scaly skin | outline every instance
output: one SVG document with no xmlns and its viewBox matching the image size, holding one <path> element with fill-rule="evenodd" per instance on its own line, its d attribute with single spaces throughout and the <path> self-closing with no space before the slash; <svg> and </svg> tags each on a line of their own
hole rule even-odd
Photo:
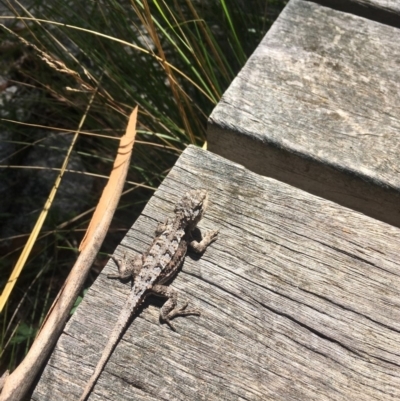
<svg viewBox="0 0 400 401">
<path fill-rule="evenodd" d="M 155 239 L 146 253 L 141 256 L 136 256 L 131 263 L 127 263 L 126 255 L 122 261 L 113 257 L 119 268 L 119 275 L 109 275 L 109 278 L 126 278 L 132 275 L 133 279 L 132 289 L 122 310 L 97 365 L 82 394 L 79 401 L 85 401 L 90 393 L 119 340 L 127 327 L 130 320 L 144 300 L 147 295 L 154 294 L 167 297 L 167 301 L 161 309 L 160 314 L 161 320 L 166 322 L 174 331 L 173 324 L 169 321 L 177 316 L 192 315 L 200 315 L 199 311 L 192 309 L 186 309 L 187 304 L 177 309 L 177 293 L 170 288 L 162 285 L 177 272 L 184 259 L 188 247 L 199 253 L 203 252 L 209 244 L 217 238 L 218 230 L 213 230 L 206 233 L 200 243 L 192 239 L 192 233 L 201 219 L 207 207 L 208 195 L 207 191 L 200 189 L 188 191 L 175 207 L 175 217 L 158 226 Z"/>
</svg>

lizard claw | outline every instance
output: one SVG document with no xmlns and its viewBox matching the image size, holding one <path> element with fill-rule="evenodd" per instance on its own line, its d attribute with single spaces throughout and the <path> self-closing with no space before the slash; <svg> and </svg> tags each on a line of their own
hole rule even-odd
<svg viewBox="0 0 400 401">
<path fill-rule="evenodd" d="M 169 326 L 172 331 L 176 332 L 176 329 L 172 323 L 169 319 L 165 319 L 165 323 Z"/>
<path fill-rule="evenodd" d="M 191 309 L 187 310 L 188 303 L 187 303 L 180 308 L 178 308 L 173 310 L 168 314 L 167 319 L 172 319 L 178 316 L 196 315 L 198 316 L 201 314 L 199 310 L 195 309 Z"/>
</svg>

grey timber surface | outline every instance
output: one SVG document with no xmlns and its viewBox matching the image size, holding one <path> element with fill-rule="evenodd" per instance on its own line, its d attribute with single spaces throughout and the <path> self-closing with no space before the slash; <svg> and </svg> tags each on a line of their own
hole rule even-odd
<svg viewBox="0 0 400 401">
<path fill-rule="evenodd" d="M 400 0 L 311 0 L 322 5 L 346 12 L 361 16 L 365 18 L 369 19 L 397 27 L 400 27 Z"/>
<path fill-rule="evenodd" d="M 400 227 L 400 29 L 306 1 L 292 0 L 288 4 L 247 63 L 228 89 L 210 116 L 208 134 L 208 149 L 238 163 L 260 174 L 270 176 Z"/>
<path fill-rule="evenodd" d="M 400 230 L 394 227 L 270 178 L 261 177 L 239 165 L 197 148 L 188 147 L 116 251 L 120 256 L 125 252 L 144 252 L 150 244 L 157 224 L 171 214 L 175 202 L 190 188 L 208 188 L 210 193 L 210 206 L 199 226 L 202 231 L 219 227 L 219 237 L 200 258 L 189 253 L 181 271 L 171 285 L 180 291 L 182 302 L 186 300 L 202 311 L 202 315 L 175 319 L 177 333 L 158 323 L 159 307 L 151 300 L 145 304 L 124 335 L 101 375 L 89 399 L 93 400 L 297 400 L 347 400 L 380 401 L 400 399 L 400 268 L 399 264 Z M 116 269 L 111 261 L 94 284 L 64 330 L 32 397 L 36 401 L 77 399 L 94 368 L 130 289 L 130 285 L 107 279 L 105 275 Z"/>
</svg>

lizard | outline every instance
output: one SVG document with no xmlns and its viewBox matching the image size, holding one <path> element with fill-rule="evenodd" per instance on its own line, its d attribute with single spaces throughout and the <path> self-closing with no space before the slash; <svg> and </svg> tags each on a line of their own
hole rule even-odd
<svg viewBox="0 0 400 401">
<path fill-rule="evenodd" d="M 129 295 L 121 311 L 93 373 L 87 383 L 79 401 L 85 401 L 92 390 L 100 374 L 128 325 L 129 321 L 147 296 L 151 294 L 166 297 L 167 300 L 160 310 L 160 320 L 168 324 L 171 329 L 176 330 L 170 320 L 177 316 L 194 315 L 201 315 L 197 309 L 187 309 L 188 302 L 178 309 L 177 304 L 178 293 L 163 284 L 175 275 L 183 261 L 188 248 L 197 253 L 202 253 L 208 245 L 217 239 L 219 230 L 212 230 L 205 233 L 199 243 L 193 237 L 193 233 L 202 217 L 208 205 L 208 192 L 203 189 L 189 190 L 176 204 L 174 210 L 175 216 L 159 224 L 155 232 L 155 238 L 147 251 L 141 255 L 136 254 L 132 260 L 127 262 L 126 252 L 122 260 L 111 256 L 118 268 L 118 274 L 109 274 L 108 278 L 117 278 L 122 280 L 132 278 L 133 284 Z"/>
</svg>

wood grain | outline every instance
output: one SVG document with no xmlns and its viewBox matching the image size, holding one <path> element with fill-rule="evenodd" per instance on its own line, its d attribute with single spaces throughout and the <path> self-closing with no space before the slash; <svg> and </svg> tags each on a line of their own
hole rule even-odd
<svg viewBox="0 0 400 401">
<path fill-rule="evenodd" d="M 210 204 L 205 217 L 199 224 L 201 231 L 220 227 L 220 236 L 200 258 L 191 254 L 187 256 L 182 270 L 172 284 L 190 304 L 202 310 L 202 316 L 175 319 L 176 333 L 158 322 L 159 307 L 148 302 L 124 335 L 96 384 L 90 400 L 343 400 L 391 400 L 400 398 L 400 268 L 399 264 L 400 230 L 396 228 L 269 178 L 262 177 L 218 156 L 194 147 L 188 147 L 116 251 L 119 256 L 125 251 L 142 252 L 150 245 L 156 225 L 172 212 L 174 203 L 190 188 L 207 188 L 210 192 Z M 116 268 L 110 261 L 66 327 L 31 399 L 36 401 L 77 399 L 96 364 L 131 286 L 104 278 Z"/>
<path fill-rule="evenodd" d="M 225 93 L 209 119 L 208 150 L 239 163 L 260 174 L 267 175 L 400 227 L 400 98 L 400 39 L 399 29 L 302 0 L 291 0 L 242 70 Z"/>
<path fill-rule="evenodd" d="M 400 2 L 397 0 L 311 0 L 322 5 L 353 14 L 385 24 L 400 28 Z"/>
</svg>

